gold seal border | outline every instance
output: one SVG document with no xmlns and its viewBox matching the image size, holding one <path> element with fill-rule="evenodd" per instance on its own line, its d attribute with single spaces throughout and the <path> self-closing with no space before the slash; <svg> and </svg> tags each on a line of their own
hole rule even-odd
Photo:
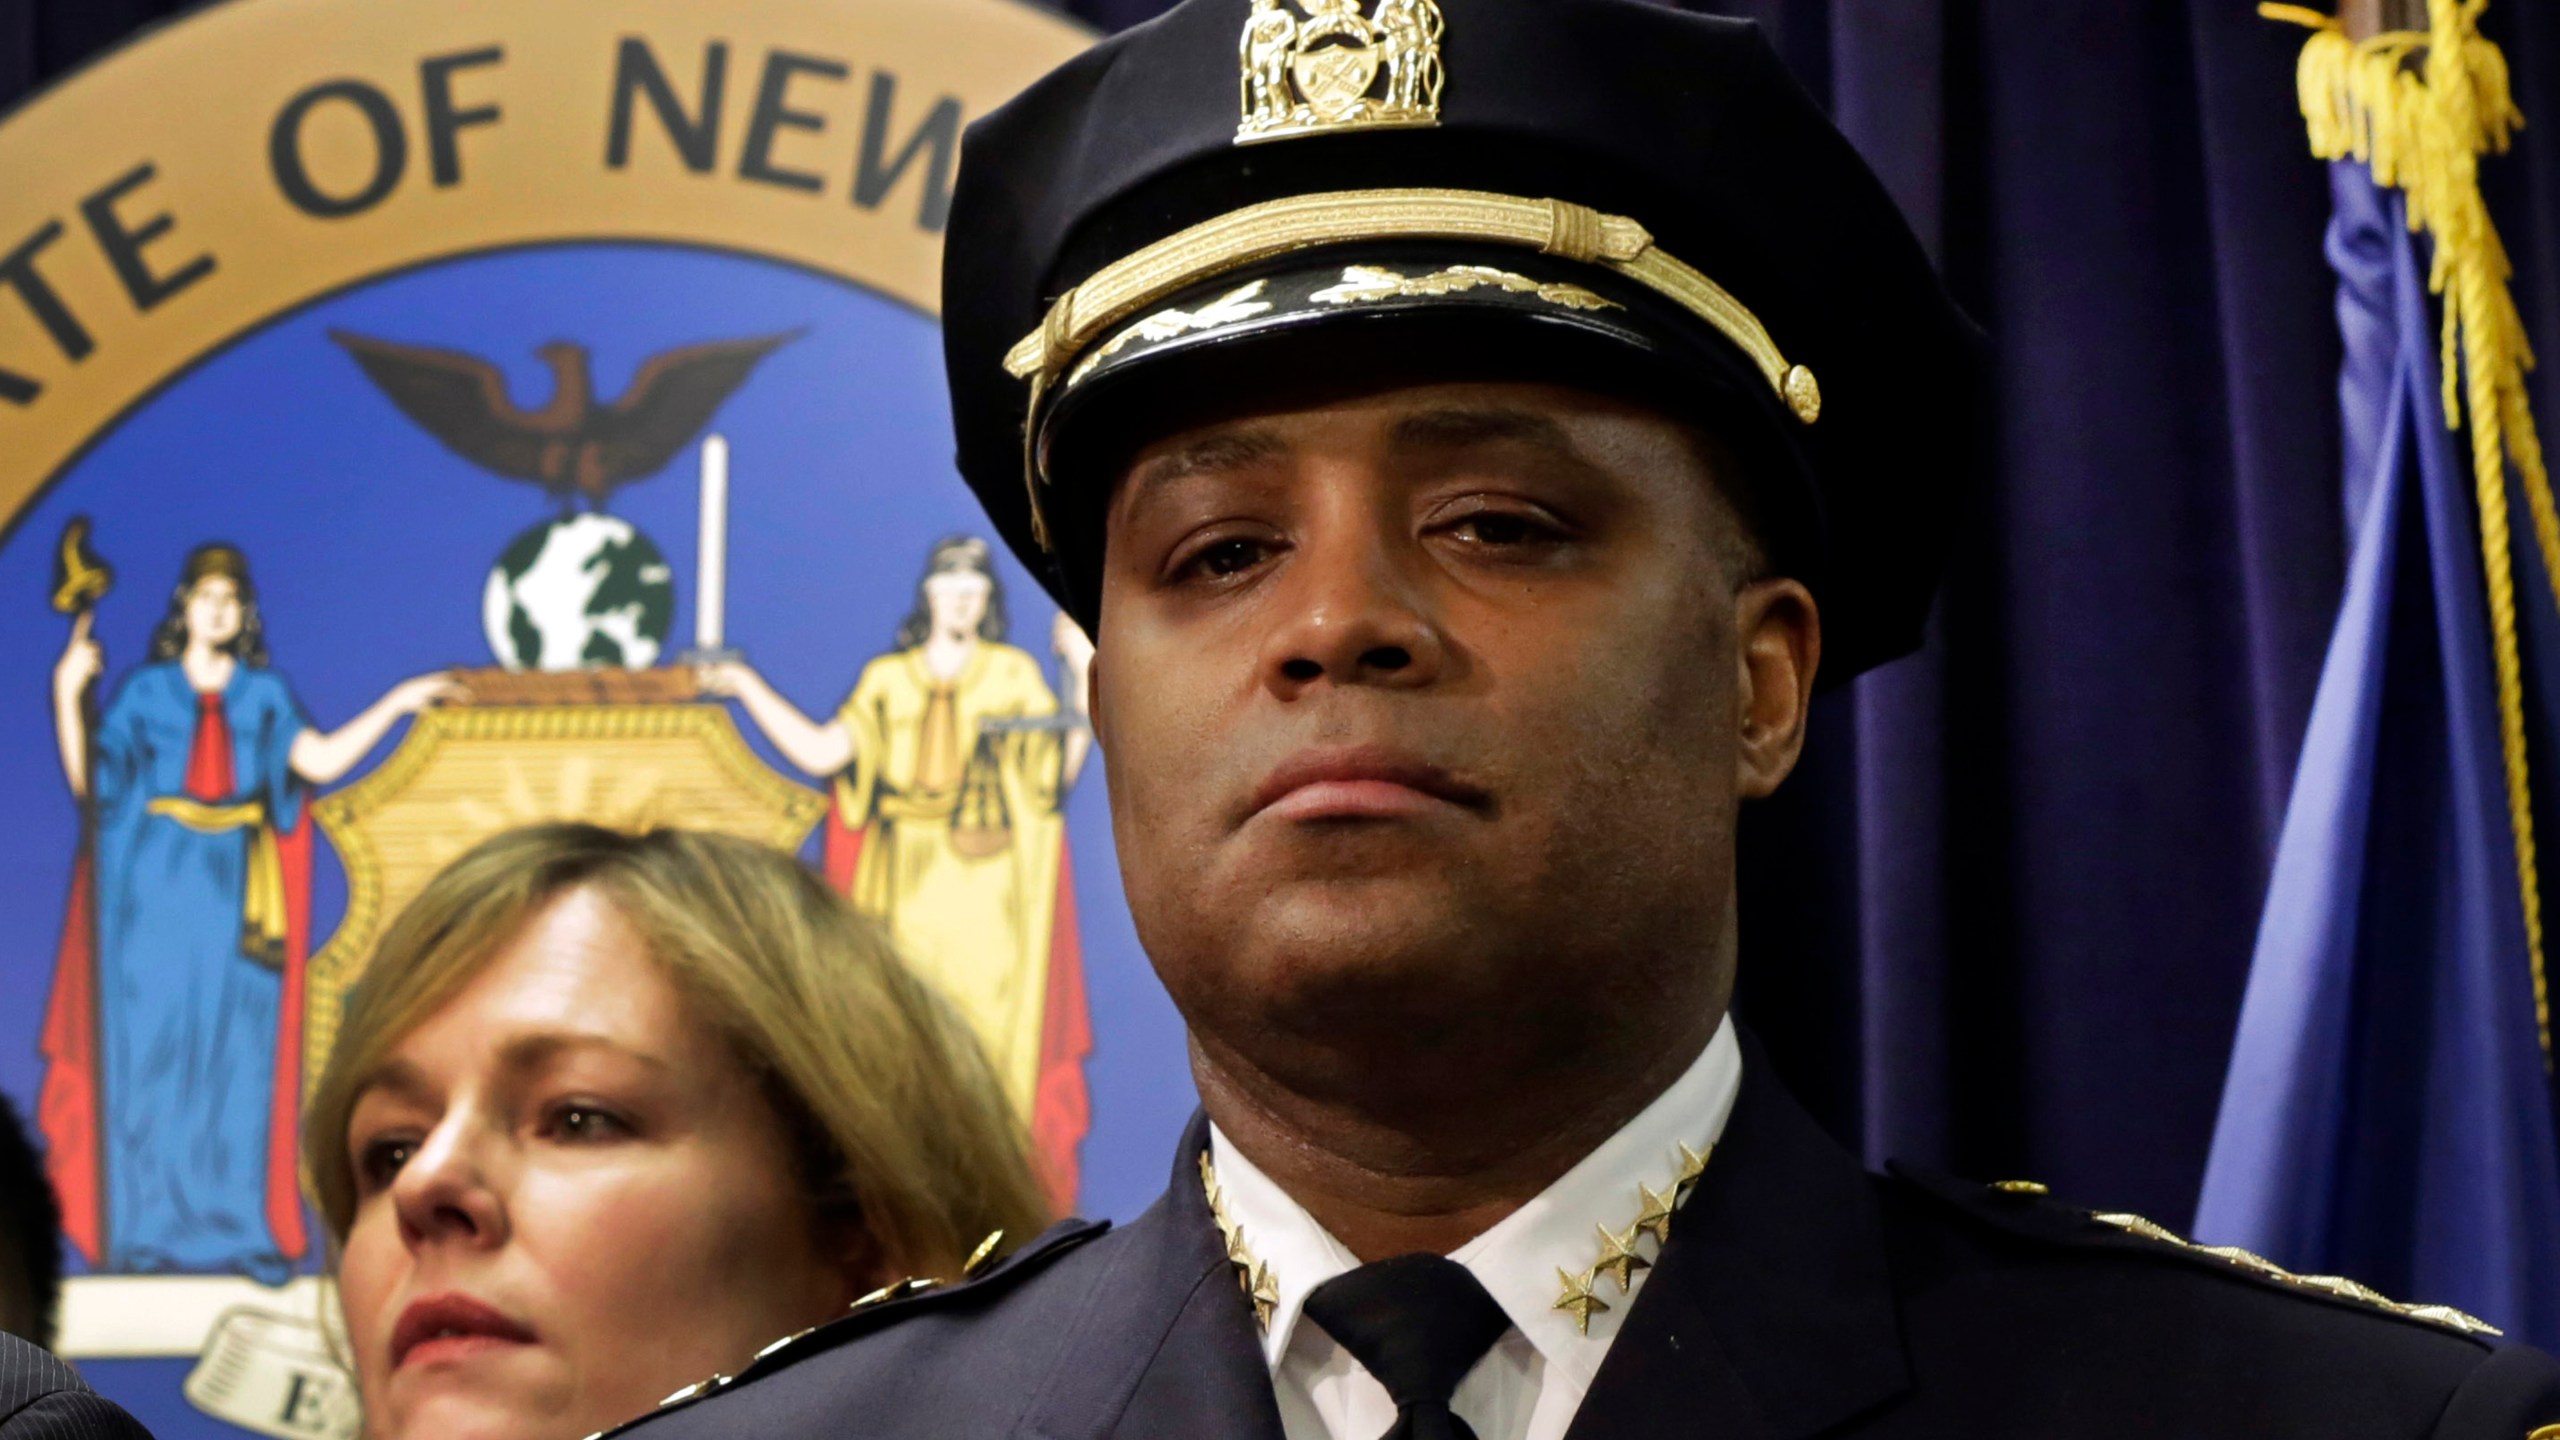
<svg viewBox="0 0 2560 1440">
<path fill-rule="evenodd" d="M 1019 0 L 736 0 L 718 7 L 671 0 L 226 0 L 155 27 L 55 83 L 0 119 L 0 524 L 5 535 L 40 493 L 141 404 L 225 348 L 308 306 L 406 271 L 484 253 L 575 243 L 657 243 L 768 259 L 855 284 L 929 315 L 938 314 L 941 234 L 925 223 L 932 143 L 865 205 L 855 201 L 868 135 L 876 177 L 948 99 L 972 121 L 1091 42 L 1087 28 Z M 293 204 L 271 154 L 280 116 L 319 86 L 364 86 L 381 98 L 406 150 L 399 176 L 377 202 L 335 219 Z M 295 153 L 313 186 L 341 201 L 362 193 L 382 154 L 362 101 L 344 87 L 307 105 Z M 691 169 L 644 87 L 634 85 L 625 163 L 607 164 L 617 82 L 626 40 L 640 43 L 680 109 L 698 111 L 712 45 L 721 45 L 722 101 L 708 168 Z M 74 360 L 7 275 L 5 261 L 45 235 L 30 263 L 85 336 L 86 352 Z M 165 216 L 169 226 L 137 242 L 151 300 L 118 267 L 100 225 L 140 236 Z M 439 147 L 431 115 L 438 85 L 457 124 Z M 778 84 L 780 118 L 754 133 L 766 86 Z M 12 378 L 42 387 L 31 401 L 6 399 Z M 494 120 L 470 124 L 470 112 L 495 105 Z M 178 284 L 202 256 L 212 269 Z"/>
</svg>

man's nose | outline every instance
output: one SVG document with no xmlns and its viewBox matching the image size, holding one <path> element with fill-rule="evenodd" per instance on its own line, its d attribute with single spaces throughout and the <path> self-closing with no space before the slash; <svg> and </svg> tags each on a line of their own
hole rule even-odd
<svg viewBox="0 0 2560 1440">
<path fill-rule="evenodd" d="M 508 1226 L 507 1211 L 488 1152 L 495 1138 L 471 1116 L 456 1115 L 448 1117 L 421 1141 L 418 1149 L 400 1169 L 391 1189 L 404 1241 L 413 1249 L 432 1244 L 459 1244 L 488 1249 L 505 1242 Z"/>
<path fill-rule="evenodd" d="M 1327 527 L 1351 532 L 1302 534 L 1281 578 L 1281 619 L 1267 638 L 1261 667 L 1267 687 L 1282 698 L 1292 698 L 1321 683 L 1418 688 L 1440 680 L 1449 661 L 1449 645 L 1430 604 L 1427 584 L 1410 540 L 1379 525 Z"/>
</svg>

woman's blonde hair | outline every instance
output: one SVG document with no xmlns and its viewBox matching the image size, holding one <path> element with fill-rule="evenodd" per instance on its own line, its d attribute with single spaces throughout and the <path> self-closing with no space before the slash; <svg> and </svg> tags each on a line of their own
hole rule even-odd
<svg viewBox="0 0 2560 1440">
<path fill-rule="evenodd" d="M 458 993 L 545 904 L 580 886 L 607 898 L 703 1016 L 760 1078 L 793 1142 L 815 1215 L 858 1222 L 891 1268 L 910 1274 L 952 1277 L 981 1239 L 1000 1229 L 1017 1245 L 1046 1224 L 1046 1204 L 1029 1164 L 1023 1131 L 973 1036 L 946 1003 L 901 963 L 881 929 L 788 855 L 741 839 L 670 828 L 635 835 L 584 824 L 550 823 L 508 831 L 483 842 L 447 866 L 393 919 L 348 1003 L 336 1041 L 311 1097 L 302 1134 L 305 1181 L 335 1243 L 344 1243 L 357 1204 L 347 1128 L 358 1091 L 406 1035 Z"/>
</svg>

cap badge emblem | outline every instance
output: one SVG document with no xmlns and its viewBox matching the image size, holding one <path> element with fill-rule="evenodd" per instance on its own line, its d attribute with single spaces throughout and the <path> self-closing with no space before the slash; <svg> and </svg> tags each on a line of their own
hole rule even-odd
<svg viewBox="0 0 2560 1440">
<path fill-rule="evenodd" d="M 1439 52 L 1445 24 L 1435 0 L 1376 0 L 1374 11 L 1364 12 L 1361 0 L 1254 0 L 1240 41 L 1242 116 L 1235 139 L 1240 144 L 1347 129 L 1436 126 L 1446 73 Z"/>
</svg>

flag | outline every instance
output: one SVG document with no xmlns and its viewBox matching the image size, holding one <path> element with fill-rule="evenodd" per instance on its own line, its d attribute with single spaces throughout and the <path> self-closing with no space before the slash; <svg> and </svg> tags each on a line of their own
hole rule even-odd
<svg viewBox="0 0 2560 1440">
<path fill-rule="evenodd" d="M 2401 1298 L 2453 1306 L 2547 1348 L 2560 1348 L 2560 1138 L 2555 1131 L 2532 770 L 2560 758 L 2523 678 L 2550 626 L 2518 608 L 2560 604 L 2541 572 L 2519 586 L 2510 474 L 2522 479 L 2523 522 L 2547 569 L 2560 538 L 2521 380 L 2530 357 L 2475 178 L 2478 155 L 2503 146 L 2515 120 L 2497 53 L 2471 29 L 2478 6 L 2434 0 L 2432 30 L 2350 43 L 2330 17 L 2273 5 L 2262 9 L 2318 27 L 2303 63 L 2303 98 L 2316 152 L 2332 158 L 2333 216 L 2325 249 L 2338 277 L 2349 570 L 2280 839 L 2195 1222 L 2199 1240 L 2257 1251 L 2291 1270 L 2343 1275 Z"/>
</svg>

